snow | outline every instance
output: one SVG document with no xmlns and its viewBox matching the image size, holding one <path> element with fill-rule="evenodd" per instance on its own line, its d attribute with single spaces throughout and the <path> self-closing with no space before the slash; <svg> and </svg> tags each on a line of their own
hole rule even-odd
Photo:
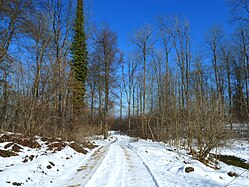
<svg viewBox="0 0 249 187">
<path fill-rule="evenodd" d="M 223 164 L 221 170 L 215 170 L 206 166 L 198 161 L 192 159 L 187 155 L 180 155 L 172 151 L 169 151 L 170 148 L 158 143 L 153 143 L 142 140 L 138 141 L 130 144 L 131 148 L 136 151 L 148 166 L 152 172 L 159 184 L 159 186 L 167 186 L 171 187 L 178 186 L 224 186 L 234 179 L 230 177 L 226 174 L 230 171 L 234 171 L 237 173 L 241 173 L 245 170 Z M 228 186 L 246 186 L 245 183 L 249 185 L 248 170 L 247 173 L 235 181 Z M 185 172 L 185 168 L 190 166 L 194 168 L 194 172 L 188 173 Z"/>
<path fill-rule="evenodd" d="M 225 147 L 221 147 L 217 149 L 217 153 L 223 155 L 229 155 L 238 157 L 245 160 L 249 163 L 249 141 L 241 139 L 239 140 L 232 139 L 227 142 Z"/>
<path fill-rule="evenodd" d="M 23 147 L 23 151 L 17 156 L 10 157 L 8 158 L 4 158 L 0 157 L 0 170 L 2 170 L 0 177 L 0 186 L 2 187 L 7 186 L 11 186 L 15 182 L 24 184 L 24 186 L 49 186 L 54 181 L 61 176 L 63 176 L 69 172 L 69 171 L 73 170 L 78 166 L 78 162 L 83 159 L 85 155 L 75 152 L 71 147 L 67 146 L 62 150 L 58 152 L 54 153 L 46 151 L 46 146 L 47 145 L 43 144 L 42 148 L 38 150 L 25 147 Z M 33 160 L 29 160 L 27 163 L 22 163 L 25 157 L 29 158 L 31 155 L 35 156 Z"/>
<path fill-rule="evenodd" d="M 77 152 L 67 145 L 63 150 L 54 153 L 46 151 L 46 144 L 39 140 L 42 145 L 41 149 L 32 149 L 27 147 L 23 147 L 23 151 L 17 156 L 4 158 L 0 157 L 0 187 L 6 187 L 13 186 L 14 182 L 20 183 L 24 186 L 58 186 L 62 187 L 75 186 L 98 187 L 140 187 L 177 187 L 208 186 L 219 187 L 223 186 L 240 187 L 249 186 L 249 171 L 238 167 L 226 165 L 225 163 L 219 162 L 220 169 L 216 170 L 206 166 L 200 162 L 191 158 L 184 150 L 180 150 L 180 154 L 176 152 L 169 146 L 163 143 L 155 142 L 148 140 L 135 139 L 115 132 L 111 132 L 111 137 L 107 140 L 94 140 L 99 146 L 90 151 L 85 155 Z M 218 153 L 234 155 L 244 159 L 249 160 L 249 149 L 248 142 L 244 141 L 231 141 L 228 147 L 219 148 Z M 238 178 L 227 176 L 230 171 L 241 174 Z M 26 156 L 35 155 L 34 159 L 24 163 L 22 162 Z M 186 167 L 193 167 L 195 171 L 188 173 L 184 172 Z M 1 150 L 7 143 L 0 143 Z"/>
<path fill-rule="evenodd" d="M 121 143 L 117 140 L 118 141 L 110 145 L 109 150 L 105 157 L 103 161 L 86 185 L 86 187 L 90 187 L 94 186 L 96 187 L 111 186 L 131 186 L 138 187 L 155 186 L 155 184 L 149 173 L 146 169 L 141 159 L 131 150 L 126 147 Z"/>
</svg>

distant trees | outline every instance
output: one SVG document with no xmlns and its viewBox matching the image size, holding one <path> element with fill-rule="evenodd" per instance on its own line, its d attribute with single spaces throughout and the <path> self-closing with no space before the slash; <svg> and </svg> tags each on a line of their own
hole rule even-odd
<svg viewBox="0 0 249 187">
<path fill-rule="evenodd" d="M 152 32 L 152 28 L 150 26 L 146 26 L 142 28 L 135 33 L 131 40 L 138 48 L 141 54 L 140 58 L 143 68 L 143 87 L 141 91 L 142 97 L 141 109 L 143 109 L 140 111 L 143 115 L 146 111 L 146 103 L 147 105 L 146 98 L 146 88 L 147 77 L 148 55 L 149 53 L 152 48 L 153 44 L 151 41 Z"/>
<path fill-rule="evenodd" d="M 222 46 L 223 32 L 220 27 L 215 27 L 211 28 L 207 36 L 206 40 L 210 54 L 211 59 L 212 63 L 212 66 L 214 74 L 214 79 L 215 87 L 216 92 L 221 99 L 222 100 L 224 100 L 224 67 L 219 57 L 220 57 L 220 51 Z"/>
<path fill-rule="evenodd" d="M 148 122 L 145 115 L 147 113 L 148 109 L 147 105 L 148 103 L 148 90 L 147 85 L 148 67 L 148 57 L 153 47 L 153 43 L 151 39 L 152 35 L 152 29 L 150 26 L 146 26 L 135 32 L 131 39 L 131 42 L 138 48 L 139 52 L 139 61 L 142 65 L 143 72 L 142 73 L 141 79 L 142 83 L 143 84 L 139 83 L 140 86 L 138 91 L 139 91 L 140 96 L 139 105 L 137 109 L 139 114 L 141 114 L 142 118 L 141 129 L 142 137 L 146 137 L 147 130 L 148 126 Z"/>
<path fill-rule="evenodd" d="M 249 109 L 249 99 L 248 101 L 249 96 L 248 92 L 249 86 L 249 76 L 248 71 L 249 67 L 248 54 L 249 54 L 248 47 L 248 43 L 249 39 L 248 35 L 248 31 L 243 29 L 244 28 L 239 28 L 236 34 L 237 43 L 235 47 L 237 48 L 237 53 L 234 54 L 233 59 L 233 75 L 235 83 L 234 84 L 233 105 L 233 116 L 235 120 L 239 122 L 243 122 L 248 121 L 249 117 L 248 113 Z"/>
<path fill-rule="evenodd" d="M 248 49 L 249 35 L 248 31 L 249 25 L 249 0 L 228 0 L 229 4 L 233 23 L 235 23 L 237 27 L 236 31 L 235 36 L 236 41 L 233 47 L 237 52 L 232 53 L 233 76 L 235 80 L 234 87 L 234 91 L 232 100 L 233 104 L 232 111 L 234 120 L 238 121 L 241 123 L 248 121 L 249 117 L 249 77 L 249 57 L 248 59 L 249 53 Z"/>
<path fill-rule="evenodd" d="M 157 28 L 150 28 L 150 32 L 138 32 L 132 40 L 135 47 L 137 47 L 127 61 L 123 69 L 122 77 L 127 101 L 127 128 L 130 133 L 141 136 L 141 137 L 167 141 L 173 139 L 176 146 L 185 145 L 193 156 L 202 161 L 205 162 L 211 150 L 219 145 L 227 138 L 229 130 L 228 125 L 229 123 L 233 129 L 233 122 L 248 123 L 248 112 L 247 95 L 248 89 L 247 60 L 248 44 L 245 30 L 240 31 L 232 41 L 227 40 L 220 27 L 212 27 L 205 38 L 206 44 L 205 53 L 201 52 L 193 52 L 190 34 L 190 28 L 188 22 L 175 17 L 167 17 L 158 19 Z M 234 40 L 238 42 L 231 42 Z M 150 42 L 157 41 L 157 43 Z"/>
<path fill-rule="evenodd" d="M 118 88 L 117 84 L 116 73 L 118 66 L 119 61 L 120 62 L 120 52 L 117 47 L 117 36 L 108 26 L 104 26 L 104 27 L 97 31 L 94 37 L 94 45 L 93 50 L 91 54 L 91 60 L 90 69 L 89 82 L 91 97 L 91 115 L 99 118 L 96 122 L 100 124 L 100 127 L 102 132 L 105 138 L 107 137 L 109 122 L 110 113 L 114 106 L 115 99 L 115 94 L 114 90 Z M 94 108 L 97 108 L 97 117 L 94 113 Z"/>
</svg>

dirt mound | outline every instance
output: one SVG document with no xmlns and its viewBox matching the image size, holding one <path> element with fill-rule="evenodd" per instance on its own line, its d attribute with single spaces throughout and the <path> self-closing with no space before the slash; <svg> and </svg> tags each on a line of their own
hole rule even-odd
<svg viewBox="0 0 249 187">
<path fill-rule="evenodd" d="M 93 149 L 97 147 L 98 147 L 98 146 L 89 141 L 85 142 L 82 143 L 83 147 L 85 147 L 89 149 Z"/>
<path fill-rule="evenodd" d="M 76 151 L 80 153 L 86 154 L 87 153 L 87 149 L 86 151 L 80 144 L 73 142 L 75 143 L 70 144 L 70 147 L 74 149 Z"/>
<path fill-rule="evenodd" d="M 35 137 L 25 137 L 24 135 L 16 134 L 5 134 L 0 137 L 0 143 L 7 142 L 19 144 L 19 145 L 28 147 L 33 148 L 39 148 L 42 146 L 36 141 Z"/>
<path fill-rule="evenodd" d="M 12 151 L 8 150 L 0 150 L 0 157 L 6 157 L 17 156 L 18 154 Z"/>
<path fill-rule="evenodd" d="M 60 151 L 66 147 L 64 146 L 68 145 L 64 142 L 52 142 L 48 144 L 48 150 L 55 152 Z"/>
<path fill-rule="evenodd" d="M 16 134 L 6 133 L 1 136 L 0 137 L 0 143 L 4 143 L 7 142 L 2 149 L 0 148 L 0 156 L 2 157 L 6 157 L 15 156 L 24 149 L 23 148 L 23 147 L 27 147 L 35 149 L 40 149 L 44 144 L 48 146 L 44 154 L 47 154 L 48 151 L 52 151 L 52 153 L 54 153 L 63 150 L 66 146 L 70 146 L 72 148 L 76 151 L 80 153 L 86 154 L 87 152 L 88 151 L 84 148 L 91 149 L 92 149 L 98 146 L 88 141 L 81 143 L 80 143 L 73 141 L 72 142 L 64 141 L 60 138 L 50 137 L 24 136 L 26 135 Z M 24 158 L 24 162 L 26 162 L 30 160 L 32 161 L 33 159 L 26 158 L 26 161 Z M 44 143 L 39 143 L 37 142 L 42 142 Z M 37 140 L 40 139 L 39 141 Z"/>
<path fill-rule="evenodd" d="M 40 148 L 41 146 L 36 140 L 34 137 L 24 137 L 24 135 L 16 134 L 2 134 L 4 135 L 0 136 L 0 143 L 9 142 L 3 148 L 9 150 L 2 150 L 0 147 L 0 156 L 3 157 L 17 156 L 19 152 L 21 152 L 24 146 L 26 147 L 35 148 Z"/>
</svg>

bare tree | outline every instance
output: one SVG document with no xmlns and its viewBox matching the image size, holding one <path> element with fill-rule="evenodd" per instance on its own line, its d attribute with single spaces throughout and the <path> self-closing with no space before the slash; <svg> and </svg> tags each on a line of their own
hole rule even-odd
<svg viewBox="0 0 249 187">
<path fill-rule="evenodd" d="M 99 86 L 99 105 L 101 113 L 101 118 L 104 117 L 101 120 L 101 125 L 103 120 L 104 124 L 103 131 L 104 138 L 107 138 L 108 128 L 108 122 L 109 112 L 112 107 L 112 102 L 110 97 L 111 91 L 111 87 L 114 86 L 115 78 L 115 71 L 116 65 L 119 61 L 118 59 L 117 38 L 116 34 L 110 30 L 111 29 L 107 26 L 106 26 L 100 30 L 95 39 L 96 43 L 94 54 L 96 62 L 99 66 L 98 70 L 99 72 L 99 76 L 103 78 L 102 79 L 98 79 L 104 81 L 99 83 L 99 85 L 103 85 L 103 88 Z M 103 116 L 102 115 L 102 98 L 103 100 Z"/>
<path fill-rule="evenodd" d="M 207 36 L 206 37 L 207 44 L 209 48 L 211 51 L 213 71 L 214 71 L 215 80 L 216 90 L 220 97 L 224 100 L 224 86 L 223 71 L 223 67 L 220 62 L 219 56 L 220 50 L 222 45 L 223 33 L 222 29 L 219 27 L 214 27 L 212 28 L 211 28 Z"/>
<path fill-rule="evenodd" d="M 228 3 L 230 7 L 230 11 L 232 16 L 232 21 L 244 23 L 249 24 L 249 1 L 247 0 L 228 0 Z"/>
<path fill-rule="evenodd" d="M 152 40 L 152 35 L 153 31 L 151 27 L 149 26 L 144 26 L 139 30 L 135 32 L 131 39 L 131 42 L 138 48 L 141 55 L 140 57 L 143 68 L 143 74 L 142 83 L 143 87 L 140 86 L 141 102 L 141 110 L 140 110 L 145 120 L 142 120 L 142 133 L 143 137 L 146 137 L 147 131 L 147 120 L 145 115 L 147 111 L 147 105 L 146 107 L 147 101 L 147 76 L 148 56 L 153 47 L 154 43 Z"/>
<path fill-rule="evenodd" d="M 146 83 L 147 65 L 148 55 L 153 46 L 154 43 L 151 40 L 152 35 L 153 31 L 151 27 L 147 26 L 146 26 L 135 32 L 134 36 L 131 38 L 131 42 L 135 44 L 137 46 L 141 53 L 141 59 L 143 66 L 143 94 L 142 99 L 143 97 L 142 106 L 142 113 L 145 114 L 146 110 Z"/>
<path fill-rule="evenodd" d="M 68 63 L 69 59 L 68 58 L 69 50 L 71 43 L 69 40 L 70 33 L 72 26 L 73 21 L 72 20 L 72 1 L 69 1 L 66 5 L 66 3 L 60 0 L 52 0 L 47 3 L 49 13 L 49 17 L 51 21 L 52 37 L 52 44 L 51 46 L 53 50 L 50 51 L 50 59 L 52 78 L 52 83 L 51 87 L 53 95 L 54 109 L 52 113 L 56 117 L 52 119 L 55 126 L 56 125 L 58 129 L 62 130 L 65 125 L 65 121 L 63 117 L 65 114 L 65 104 L 67 103 L 66 99 L 68 99 L 66 92 L 67 92 L 67 82 L 65 79 L 68 75 L 67 69 L 68 67 Z M 61 13 L 65 10 L 67 10 L 65 14 Z"/>
<path fill-rule="evenodd" d="M 11 83 L 8 80 L 9 76 L 12 74 L 11 71 L 14 61 L 13 55 L 9 53 L 9 49 L 13 42 L 13 39 L 18 39 L 18 35 L 28 32 L 25 30 L 31 25 L 29 24 L 30 18 L 28 12 L 33 13 L 35 12 L 32 0 L 22 0 L 20 1 L 14 0 L 6 2 L 0 1 L 0 20 L 1 18 L 0 25 L 0 82 L 1 80 L 0 86 L 2 93 L 0 96 L 3 100 L 3 103 L 1 107 L 2 111 L 0 115 L 2 119 L 7 119 L 6 112 L 8 108 L 9 98 L 9 87 Z M 3 123 L 6 120 L 2 120 Z"/>
<path fill-rule="evenodd" d="M 122 75 L 123 85 L 125 93 L 128 106 L 127 105 L 128 113 L 128 126 L 129 132 L 131 129 L 131 115 L 135 116 L 134 115 L 135 109 L 135 75 L 138 65 L 136 62 L 135 57 L 132 57 L 126 61 L 128 62 L 126 63 L 121 64 Z M 132 115 L 131 112 L 131 111 L 133 111 Z M 124 71 L 126 70 L 127 72 Z M 126 68 L 125 66 L 126 64 Z"/>
</svg>

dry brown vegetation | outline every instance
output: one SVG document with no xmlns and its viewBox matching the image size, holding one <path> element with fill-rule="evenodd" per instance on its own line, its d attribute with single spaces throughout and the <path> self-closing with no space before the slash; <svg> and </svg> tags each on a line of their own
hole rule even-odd
<svg viewBox="0 0 249 187">
<path fill-rule="evenodd" d="M 23 147 L 27 147 L 35 149 L 40 149 L 42 145 L 37 142 L 38 138 L 39 139 L 43 142 L 44 142 L 47 147 L 46 151 L 49 151 L 53 153 L 63 150 L 66 146 L 69 146 L 76 151 L 80 153 L 86 154 L 88 151 L 85 149 L 93 149 L 97 147 L 98 146 L 94 144 L 89 141 L 75 142 L 77 141 L 66 141 L 61 138 L 48 137 L 30 136 L 23 135 L 19 134 L 9 133 L 3 133 L 0 137 L 0 143 L 4 143 L 7 142 L 7 144 L 2 148 L 4 149 L 0 149 L 0 156 L 3 157 L 7 157 L 19 155 L 17 154 L 22 151 Z M 29 160 L 33 161 L 34 155 L 30 155 L 28 158 L 24 158 L 23 162 L 27 162 Z"/>
</svg>

